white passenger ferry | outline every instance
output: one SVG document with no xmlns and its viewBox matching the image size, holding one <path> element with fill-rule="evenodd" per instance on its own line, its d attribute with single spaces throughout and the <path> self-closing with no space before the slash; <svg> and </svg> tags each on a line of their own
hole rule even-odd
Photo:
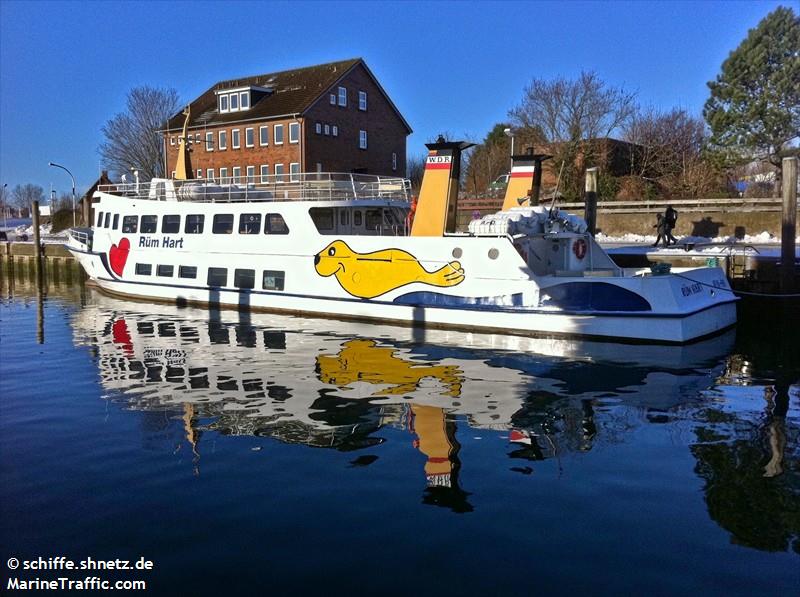
<svg viewBox="0 0 800 597">
<path fill-rule="evenodd" d="M 148 182 L 100 187 L 93 197 L 94 225 L 89 229 L 73 229 L 67 246 L 100 288 L 109 293 L 187 304 L 214 305 L 487 332 L 523 335 L 569 335 L 651 342 L 683 343 L 718 332 L 735 324 L 735 299 L 721 268 L 697 268 L 656 275 L 648 271 L 625 271 L 615 264 L 587 231 L 584 220 L 543 206 L 524 207 L 533 177 L 530 159 L 516 158 L 502 211 L 472 222 L 467 233 L 454 232 L 460 155 L 466 143 L 429 143 L 425 174 L 413 222 L 408 217 L 411 205 L 408 180 L 367 175 L 319 173 L 216 181 L 156 179 Z"/>
</svg>

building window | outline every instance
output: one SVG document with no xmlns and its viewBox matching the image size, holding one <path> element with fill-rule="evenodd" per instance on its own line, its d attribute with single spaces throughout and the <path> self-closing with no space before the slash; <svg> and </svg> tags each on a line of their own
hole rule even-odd
<svg viewBox="0 0 800 597">
<path fill-rule="evenodd" d="M 275 144 L 283 144 L 283 124 L 275 124 L 274 127 L 273 140 Z"/>
<path fill-rule="evenodd" d="M 363 91 L 359 91 L 359 110 L 366 111 L 367 109 L 367 93 Z"/>
<path fill-rule="evenodd" d="M 283 182 L 284 165 L 282 164 L 275 164 L 274 169 L 274 174 L 276 183 L 277 182 Z"/>
<path fill-rule="evenodd" d="M 359 148 L 363 150 L 367 150 L 367 131 L 363 130 L 359 130 Z"/>
<path fill-rule="evenodd" d="M 268 132 L 269 126 L 260 126 L 259 129 L 260 146 L 264 146 L 268 145 Z"/>
<path fill-rule="evenodd" d="M 205 139 L 206 138 L 205 148 L 207 152 L 210 152 L 214 150 L 213 145 L 213 132 L 208 132 L 207 131 Z"/>
<path fill-rule="evenodd" d="M 145 264 L 137 263 L 135 267 L 135 271 L 136 275 L 150 276 L 152 272 L 152 264 Z"/>
<path fill-rule="evenodd" d="M 323 166 L 321 162 L 317 162 L 316 165 L 316 171 L 317 173 L 321 173 L 323 169 Z"/>
<path fill-rule="evenodd" d="M 247 184 L 251 184 L 255 183 L 255 166 L 247 166 L 246 171 L 246 182 Z"/>
<path fill-rule="evenodd" d="M 238 100 L 239 98 L 237 93 L 234 93 L 230 95 L 230 111 L 238 111 L 239 107 L 239 103 Z"/>
<path fill-rule="evenodd" d="M 263 270 L 262 287 L 265 290 L 275 290 L 284 291 L 285 275 L 285 271 Z"/>
<path fill-rule="evenodd" d="M 204 214 L 190 214 L 186 216 L 184 232 L 188 234 L 202 234 L 204 227 Z"/>
<path fill-rule="evenodd" d="M 157 271 L 156 275 L 160 277 L 173 277 L 174 273 L 174 265 L 165 265 L 159 264 L 157 267 Z"/>
<path fill-rule="evenodd" d="M 232 129 L 232 148 L 235 149 L 239 149 L 240 147 L 240 129 Z"/>
<path fill-rule="evenodd" d="M 245 289 L 253 289 L 255 284 L 255 270 L 249 269 L 240 269 L 236 268 L 234 274 L 234 286 Z"/>
<path fill-rule="evenodd" d="M 300 163 L 290 163 L 290 182 L 296 182 L 300 180 Z"/>
<path fill-rule="evenodd" d="M 333 125 L 331 131 L 332 135 L 336 137 L 338 134 L 339 130 L 337 125 Z"/>
<path fill-rule="evenodd" d="M 337 97 L 336 94 L 332 93 L 331 93 L 329 97 L 329 101 L 330 105 L 336 105 L 336 101 Z"/>
<path fill-rule="evenodd" d="M 277 213 L 266 213 L 264 233 L 267 234 L 288 234 L 289 230 L 282 215 Z"/>
<path fill-rule="evenodd" d="M 397 153 L 393 152 L 392 155 L 392 170 L 395 171 L 397 170 Z"/>
<path fill-rule="evenodd" d="M 315 125 L 315 130 L 316 134 L 321 134 L 322 132 L 322 127 L 321 123 L 317 122 Z"/>
<path fill-rule="evenodd" d="M 219 132 L 219 145 L 218 143 L 219 150 L 226 150 L 227 148 L 227 131 L 223 130 Z"/>
<path fill-rule="evenodd" d="M 139 216 L 125 216 L 122 220 L 122 232 L 126 232 L 131 234 L 135 234 L 139 229 Z"/>
<path fill-rule="evenodd" d="M 228 112 L 228 96 L 226 95 L 220 95 L 219 98 L 219 111 L 222 113 Z"/>
<path fill-rule="evenodd" d="M 231 182 L 228 178 L 228 168 L 220 168 L 220 181 L 218 181 L 222 184 L 228 184 Z"/>
<path fill-rule="evenodd" d="M 267 183 L 268 181 L 269 170 L 269 166 L 266 164 L 260 166 L 261 183 Z"/>
<path fill-rule="evenodd" d="M 179 274 L 178 274 L 180 278 L 188 278 L 195 279 L 197 276 L 197 266 L 179 266 Z"/>
<path fill-rule="evenodd" d="M 289 124 L 289 143 L 299 143 L 300 131 L 300 124 L 297 122 L 293 122 Z"/>
<path fill-rule="evenodd" d="M 227 282 L 227 268 L 223 268 L 209 267 L 207 277 L 207 285 L 214 287 L 222 287 L 226 286 Z"/>
<path fill-rule="evenodd" d="M 240 106 L 242 110 L 247 110 L 250 106 L 249 95 L 249 91 L 239 92 L 240 102 Z"/>
<path fill-rule="evenodd" d="M 347 89 L 342 86 L 338 86 L 338 105 L 343 107 L 347 107 Z"/>
<path fill-rule="evenodd" d="M 233 214 L 215 214 L 213 218 L 212 233 L 215 234 L 232 234 L 234 218 Z"/>
<path fill-rule="evenodd" d="M 117 231 L 119 224 L 119 214 L 114 214 L 113 217 L 112 229 Z"/>
<path fill-rule="evenodd" d="M 259 234 L 261 226 L 261 213 L 244 213 L 240 214 L 239 223 L 239 234 Z"/>
<path fill-rule="evenodd" d="M 246 147 L 254 147 L 254 129 L 252 128 L 246 128 L 245 131 L 245 141 Z"/>
<path fill-rule="evenodd" d="M 170 145 L 174 146 L 175 144 L 175 138 L 176 137 L 172 136 L 170 138 Z"/>
<path fill-rule="evenodd" d="M 324 134 L 326 135 L 330 135 L 330 126 L 329 124 L 325 124 L 324 127 Z"/>
<path fill-rule="evenodd" d="M 215 175 L 215 172 L 213 168 L 209 168 L 206 172 L 206 178 L 210 180 L 213 180 Z"/>
<path fill-rule="evenodd" d="M 241 182 L 241 167 L 233 167 L 232 171 L 233 177 L 233 183 L 236 184 L 240 184 Z"/>
<path fill-rule="evenodd" d="M 156 233 L 157 229 L 157 215 L 143 215 L 141 218 L 141 228 L 140 232 L 143 234 L 149 234 Z"/>
<path fill-rule="evenodd" d="M 198 144 L 200 143 L 201 139 L 201 135 L 200 133 L 196 133 L 195 135 L 194 142 Z"/>
<path fill-rule="evenodd" d="M 175 234 L 179 233 L 180 229 L 180 215 L 164 215 L 162 218 L 162 223 L 161 230 L 163 234 Z"/>
<path fill-rule="evenodd" d="M 198 179 L 202 179 L 203 177 L 203 169 L 198 169 L 197 172 L 197 177 Z"/>
</svg>

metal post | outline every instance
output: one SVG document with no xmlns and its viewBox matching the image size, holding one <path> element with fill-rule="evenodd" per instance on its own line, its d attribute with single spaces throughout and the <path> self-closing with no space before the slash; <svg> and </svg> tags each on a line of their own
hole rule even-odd
<svg viewBox="0 0 800 597">
<path fill-rule="evenodd" d="M 51 162 L 49 162 L 49 166 L 58 168 L 62 169 L 66 171 L 70 177 L 72 181 L 72 203 L 73 223 L 73 227 L 77 226 L 76 225 L 76 212 L 75 214 L 76 206 L 76 202 L 75 181 L 74 177 L 70 171 L 65 167 L 61 165 Z"/>
<path fill-rule="evenodd" d="M 596 232 L 597 191 L 598 185 L 598 173 L 599 169 L 596 167 L 586 169 L 585 188 L 585 218 L 589 232 L 593 237 Z"/>
<path fill-rule="evenodd" d="M 42 274 L 42 249 L 40 235 L 40 226 L 39 201 L 33 201 L 31 206 L 34 244 L 34 262 L 37 285 L 41 286 Z"/>
<path fill-rule="evenodd" d="M 798 161 L 797 157 L 785 157 L 782 161 L 782 199 L 781 252 L 781 288 L 784 293 L 789 293 L 793 291 L 795 274 L 795 253 L 796 221 L 798 205 L 797 203 Z"/>
</svg>

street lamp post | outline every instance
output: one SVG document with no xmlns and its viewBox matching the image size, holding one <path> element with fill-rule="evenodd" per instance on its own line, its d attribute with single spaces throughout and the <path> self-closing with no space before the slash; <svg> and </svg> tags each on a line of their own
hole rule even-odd
<svg viewBox="0 0 800 597">
<path fill-rule="evenodd" d="M 511 128 L 505 128 L 503 132 L 506 136 L 510 137 L 511 141 L 511 164 L 509 172 L 513 167 L 514 145 L 514 136 L 513 132 Z"/>
<path fill-rule="evenodd" d="M 73 222 L 73 227 L 77 226 L 76 225 L 76 216 L 75 211 L 76 207 L 75 184 L 75 180 L 71 172 L 65 167 L 61 165 L 51 162 L 49 162 L 49 166 L 58 168 L 62 169 L 68 173 L 72 181 L 72 200 Z"/>
</svg>

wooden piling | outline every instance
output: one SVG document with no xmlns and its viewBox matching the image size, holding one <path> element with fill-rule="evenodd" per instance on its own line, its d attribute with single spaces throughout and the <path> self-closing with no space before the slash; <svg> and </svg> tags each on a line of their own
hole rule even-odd
<svg viewBox="0 0 800 597">
<path fill-rule="evenodd" d="M 795 271 L 795 260 L 796 216 L 798 207 L 797 202 L 797 171 L 798 161 L 797 157 L 785 157 L 782 161 L 782 200 L 781 251 L 781 290 L 785 293 L 790 293 L 794 291 Z"/>
<path fill-rule="evenodd" d="M 588 231 L 594 236 L 596 232 L 597 204 L 598 174 L 600 169 L 596 167 L 586 169 L 585 190 L 585 214 L 584 219 L 586 220 Z"/>
<path fill-rule="evenodd" d="M 33 229 L 34 251 L 34 263 L 37 285 L 41 285 L 43 275 L 42 252 L 42 247 L 40 235 L 40 226 L 39 201 L 32 201 L 32 221 Z"/>
</svg>

